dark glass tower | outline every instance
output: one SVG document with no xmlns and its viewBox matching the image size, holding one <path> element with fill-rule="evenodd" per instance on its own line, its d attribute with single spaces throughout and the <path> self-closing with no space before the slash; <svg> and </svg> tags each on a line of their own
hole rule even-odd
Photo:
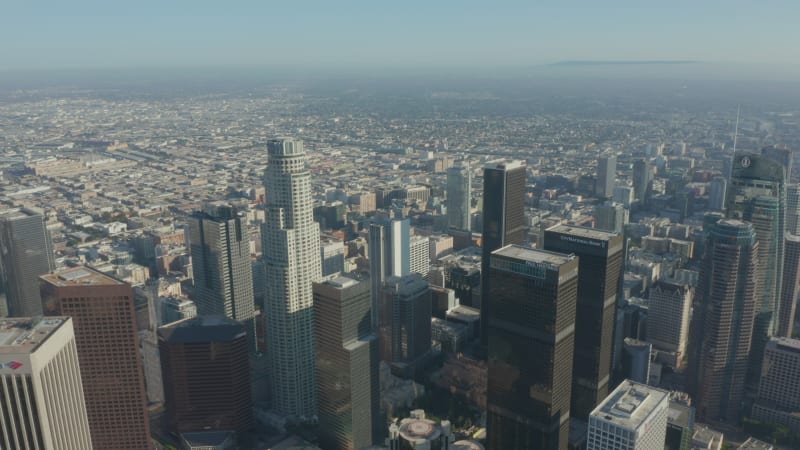
<svg viewBox="0 0 800 450">
<path fill-rule="evenodd" d="M 488 299 L 490 290 L 489 261 L 492 252 L 507 245 L 516 244 L 522 244 L 525 240 L 526 229 L 525 220 L 526 166 L 523 161 L 504 161 L 490 164 L 484 168 L 483 193 L 482 269 L 481 310 L 481 343 L 484 347 L 488 345 L 487 322 L 490 307 Z"/>
<path fill-rule="evenodd" d="M 573 373 L 572 403 L 571 408 L 572 415 L 586 420 L 591 412 L 608 394 L 618 290 L 622 270 L 624 253 L 623 238 L 622 234 L 575 226 L 559 225 L 545 231 L 544 244 L 546 250 L 577 255 L 580 259 Z"/>
<path fill-rule="evenodd" d="M 696 309 L 692 350 L 693 358 L 689 361 L 693 371 L 692 382 L 698 417 L 704 421 L 738 423 L 751 348 L 751 341 L 758 298 L 758 287 L 757 272 L 759 243 L 752 225 L 735 219 L 723 219 L 703 227 L 707 236 L 706 249 L 698 289 L 699 305 Z"/>
<path fill-rule="evenodd" d="M 748 368 L 748 385 L 754 388 L 758 386 L 764 347 L 777 328 L 777 315 L 783 276 L 785 219 L 786 215 L 786 168 L 782 163 L 761 155 L 737 151 L 733 159 L 732 174 L 726 200 L 727 216 L 734 219 L 744 220 L 752 223 L 759 246 L 757 275 L 759 288 L 759 296 L 752 340 L 753 352 Z"/>
<path fill-rule="evenodd" d="M 377 440 L 375 435 L 383 426 L 379 413 L 378 340 L 372 329 L 371 314 L 370 283 L 345 276 L 338 277 L 314 284 L 316 372 L 320 445 L 326 449 L 355 450 L 370 446 Z"/>
<path fill-rule="evenodd" d="M 578 257 L 511 245 L 491 253 L 490 272 L 492 290 L 487 298 L 491 305 L 487 328 L 489 337 L 488 358 L 487 422 L 487 449 L 492 450 L 521 449 L 561 450 L 567 448 L 568 442 L 576 306 L 578 289 Z"/>
</svg>

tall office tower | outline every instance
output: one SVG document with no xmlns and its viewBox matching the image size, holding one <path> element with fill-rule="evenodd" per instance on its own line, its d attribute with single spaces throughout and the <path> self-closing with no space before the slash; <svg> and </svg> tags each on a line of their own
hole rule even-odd
<svg viewBox="0 0 800 450">
<path fill-rule="evenodd" d="M 674 354 L 674 361 L 673 368 L 682 368 L 685 358 L 689 332 L 690 314 L 694 292 L 690 286 L 659 280 L 651 287 L 649 293 L 649 305 L 647 321 L 647 341 L 653 344 L 656 349 Z"/>
<path fill-rule="evenodd" d="M 334 239 L 327 239 L 321 243 L 320 250 L 322 276 L 327 276 L 336 273 L 344 272 L 345 251 L 344 244 L 342 241 Z"/>
<path fill-rule="evenodd" d="M 574 340 L 576 325 L 576 305 L 578 294 L 579 257 L 512 245 L 508 245 L 491 253 L 490 275 L 492 279 L 492 290 L 487 298 L 492 304 L 487 327 L 489 333 L 487 407 L 487 446 L 489 450 L 514 449 L 567 449 L 568 441 Z"/>
<path fill-rule="evenodd" d="M 410 241 L 409 256 L 410 273 L 420 273 L 426 280 L 428 277 L 428 273 L 430 269 L 430 241 L 427 237 L 415 235 L 411 237 Z"/>
<path fill-rule="evenodd" d="M 753 333 L 751 359 L 748 366 L 748 384 L 756 388 L 758 382 L 764 347 L 774 333 L 776 326 L 777 306 L 782 285 L 784 254 L 784 237 L 786 204 L 785 167 L 780 163 L 760 155 L 738 152 L 734 155 L 731 181 L 726 201 L 728 218 L 745 220 L 752 223 L 759 243 L 758 266 L 757 276 L 758 280 L 759 299 Z"/>
<path fill-rule="evenodd" d="M 787 182 L 791 179 L 793 168 L 793 154 L 792 150 L 783 146 L 769 146 L 762 148 L 761 155 L 778 162 L 786 169 L 786 178 Z"/>
<path fill-rule="evenodd" d="M 696 338 L 693 348 L 695 354 L 690 363 L 690 367 L 694 367 L 694 392 L 698 416 L 705 421 L 723 421 L 736 424 L 739 415 L 751 346 L 751 340 L 758 297 L 757 286 L 758 249 L 759 245 L 752 225 L 735 219 L 722 219 L 715 223 L 708 224 L 706 250 L 698 290 L 700 305 L 695 312 L 697 328 L 693 334 Z"/>
<path fill-rule="evenodd" d="M 622 370 L 626 379 L 639 383 L 648 384 L 650 375 L 651 363 L 652 344 L 648 342 L 638 340 L 638 339 L 627 337 L 623 341 Z"/>
<path fill-rule="evenodd" d="M 709 192 L 708 209 L 714 211 L 720 211 L 724 210 L 725 204 L 725 199 L 727 187 L 727 181 L 723 176 L 718 176 L 713 178 L 709 184 Z"/>
<path fill-rule="evenodd" d="M 472 180 L 471 171 L 468 164 L 452 167 L 447 170 L 447 183 L 446 187 L 447 203 L 447 219 L 448 227 L 460 230 L 470 230 L 471 226 L 471 184 Z"/>
<path fill-rule="evenodd" d="M 778 311 L 777 327 L 774 336 L 792 337 L 793 330 L 796 317 L 797 303 L 800 296 L 800 236 L 786 233 L 784 247 L 785 247 L 781 295 Z"/>
<path fill-rule="evenodd" d="M 524 161 L 502 161 L 489 164 L 484 168 L 483 193 L 483 214 L 481 278 L 481 299 L 488 299 L 490 288 L 489 265 L 490 256 L 492 252 L 507 245 L 524 243 L 526 232 L 525 209 L 526 181 L 526 165 Z M 484 301 L 481 306 L 481 346 L 488 347 L 488 333 L 489 301 Z"/>
<path fill-rule="evenodd" d="M 598 158 L 597 177 L 595 193 L 599 198 L 609 198 L 613 196 L 613 191 L 615 184 L 617 159 L 615 155 L 605 155 Z"/>
<path fill-rule="evenodd" d="M 615 186 L 613 193 L 613 201 L 617 203 L 621 203 L 624 208 L 630 209 L 631 206 L 634 200 L 634 191 L 633 187 L 629 186 Z"/>
<path fill-rule="evenodd" d="M 196 298 L 197 314 L 224 316 L 244 323 L 251 341 L 251 349 L 255 350 L 255 310 L 253 277 L 250 256 L 250 239 L 245 219 L 234 206 L 222 204 L 212 204 L 203 212 L 196 212 L 189 217 L 189 238 Z"/>
<path fill-rule="evenodd" d="M 139 354 L 133 292 L 130 285 L 105 275 L 91 268 L 79 266 L 40 277 L 44 313 L 48 315 L 71 316 L 74 324 L 77 350 L 92 444 L 95 449 L 135 450 L 152 449 L 149 419 L 141 358 Z"/>
<path fill-rule="evenodd" d="M 794 183 L 787 185 L 786 217 L 786 232 L 796 235 L 800 235 L 800 184 Z"/>
<path fill-rule="evenodd" d="M 792 433 L 800 434 L 800 417 L 797 412 L 800 411 L 800 385 L 797 381 L 800 377 L 800 340 L 785 338 L 772 338 L 765 348 L 763 368 L 765 369 L 760 381 L 757 399 L 753 406 L 752 415 L 754 419 L 773 424 L 780 424 L 788 427 Z"/>
<path fill-rule="evenodd" d="M 587 450 L 663 450 L 665 445 L 669 406 L 669 392 L 627 380 L 622 383 L 598 406 L 590 413 L 587 443 Z"/>
<path fill-rule="evenodd" d="M 409 219 L 381 219 L 369 224 L 368 251 L 370 266 L 370 270 L 372 305 L 373 327 L 377 327 L 378 319 L 378 306 L 380 294 L 383 284 L 387 277 L 396 276 L 402 276 L 411 273 L 410 242 L 411 236 Z"/>
<path fill-rule="evenodd" d="M 628 211 L 619 203 L 610 202 L 606 204 L 596 206 L 594 210 L 595 222 L 595 228 L 597 229 L 611 231 L 619 233 L 623 231 L 624 226 L 628 221 Z"/>
<path fill-rule="evenodd" d="M 55 268 L 52 245 L 49 232 L 46 228 L 43 214 L 27 208 L 17 208 L 0 211 L 0 273 L 2 277 L 2 287 L 6 294 L 9 316 L 16 317 L 42 315 L 42 309 L 38 278 L 41 274 L 50 273 Z"/>
<path fill-rule="evenodd" d="M 170 432 L 176 435 L 185 433 L 211 431 L 231 431 L 240 434 L 252 428 L 253 424 L 248 339 L 244 325 L 240 322 L 221 316 L 201 316 L 168 324 L 158 329 L 158 343 L 161 359 L 162 377 L 164 381 L 167 422 Z"/>
<path fill-rule="evenodd" d="M 572 398 L 571 411 L 573 416 L 585 420 L 594 407 L 607 396 L 610 378 L 616 304 L 624 260 L 624 242 L 621 234 L 565 225 L 558 225 L 545 230 L 544 249 L 557 252 L 577 255 L 580 261 L 573 370 L 572 375 Z"/>
<path fill-rule="evenodd" d="M 634 198 L 644 204 L 647 204 L 650 193 L 652 189 L 652 169 L 648 161 L 644 159 L 639 159 L 634 162 L 633 173 Z"/>
<path fill-rule="evenodd" d="M 67 317 L 49 317 L 44 319 L 16 318 L 0 319 L 0 354 L 3 359 L 0 369 L 0 430 L 0 449 L 31 449 L 54 450 L 93 449 L 91 440 L 72 321 Z"/>
<path fill-rule="evenodd" d="M 380 297 L 378 327 L 380 358 L 390 364 L 396 373 L 406 377 L 413 374 L 429 355 L 432 343 L 431 320 L 432 315 L 431 292 L 428 284 L 419 274 L 413 273 L 402 277 L 390 277 L 385 280 Z"/>
<path fill-rule="evenodd" d="M 313 221 L 311 190 L 311 174 L 306 165 L 305 152 L 301 141 L 289 139 L 268 141 L 269 164 L 265 176 L 265 186 L 267 194 L 266 221 L 263 227 L 262 245 L 267 277 L 265 308 L 268 323 L 267 330 L 274 405 L 276 411 L 288 417 L 309 418 L 316 414 L 313 329 L 314 324 L 312 283 L 321 277 L 319 225 Z"/>
<path fill-rule="evenodd" d="M 379 410 L 379 371 L 378 340 L 372 329 L 370 283 L 345 276 L 340 276 L 330 280 L 314 283 L 314 296 L 317 388 L 320 445 L 326 449 L 347 450 L 358 450 L 375 444 L 377 428 L 383 426 Z"/>
</svg>

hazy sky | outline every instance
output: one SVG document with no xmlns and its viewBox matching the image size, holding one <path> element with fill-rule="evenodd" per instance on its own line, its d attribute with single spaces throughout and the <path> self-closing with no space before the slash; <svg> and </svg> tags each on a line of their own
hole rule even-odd
<svg viewBox="0 0 800 450">
<path fill-rule="evenodd" d="M 409 66 L 522 66 L 568 60 L 615 60 L 664 59 L 783 64 L 800 62 L 800 1 L 794 0 L 675 0 L 671 1 L 631 0 L 542 0 L 508 1 L 399 0 L 343 1 L 289 0 L 282 1 L 76 0 L 66 1 L 2 0 L 0 11 L 0 69 L 196 66 L 239 65 L 253 66 L 280 65 L 331 67 L 356 66 L 390 67 Z"/>
</svg>

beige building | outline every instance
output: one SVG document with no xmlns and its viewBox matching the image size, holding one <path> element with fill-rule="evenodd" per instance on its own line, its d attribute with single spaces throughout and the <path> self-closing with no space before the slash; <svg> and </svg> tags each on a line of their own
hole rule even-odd
<svg viewBox="0 0 800 450">
<path fill-rule="evenodd" d="M 5 399 L 0 404 L 0 448 L 25 450 L 32 449 L 57 450 L 92 449 L 72 321 L 69 317 L 53 317 L 41 319 L 19 318 L 0 318 L 0 398 Z"/>
</svg>

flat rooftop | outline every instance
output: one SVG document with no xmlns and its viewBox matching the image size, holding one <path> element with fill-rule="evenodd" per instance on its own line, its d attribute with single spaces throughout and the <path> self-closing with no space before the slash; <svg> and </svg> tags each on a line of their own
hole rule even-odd
<svg viewBox="0 0 800 450">
<path fill-rule="evenodd" d="M 555 266 L 559 266 L 575 259 L 575 255 L 570 255 L 515 245 L 508 245 L 491 253 L 491 254 L 522 260 L 528 262 L 549 264 Z"/>
<path fill-rule="evenodd" d="M 343 289 L 354 286 L 359 284 L 359 280 L 353 278 L 348 276 L 340 275 L 325 281 L 322 283 L 339 289 Z"/>
<path fill-rule="evenodd" d="M 485 168 L 489 169 L 504 170 L 509 170 L 521 167 L 526 167 L 526 162 L 522 160 L 504 160 L 500 159 L 502 160 L 497 160 L 486 163 Z"/>
<path fill-rule="evenodd" d="M 228 342 L 246 334 L 244 326 L 239 322 L 223 316 L 198 316 L 191 318 L 183 319 L 163 326 L 158 329 L 159 338 L 167 341 L 171 343 L 195 343 Z"/>
<path fill-rule="evenodd" d="M 609 241 L 619 236 L 619 233 L 592 228 L 590 228 L 572 225 L 559 224 L 545 230 L 589 239 L 604 241 Z"/>
<path fill-rule="evenodd" d="M 768 344 L 769 347 L 774 347 L 781 350 L 785 350 L 791 351 L 796 353 L 800 353 L 800 340 L 796 339 L 789 338 L 783 337 L 773 337 Z"/>
<path fill-rule="evenodd" d="M 44 281 L 56 286 L 78 286 L 95 285 L 121 285 L 125 283 L 102 273 L 96 270 L 86 266 L 79 266 L 62 270 L 56 273 L 43 275 L 40 278 Z"/>
<path fill-rule="evenodd" d="M 44 318 L 4 318 L 0 319 L 0 354 L 10 354 L 31 353 L 68 319 L 68 317 L 53 316 Z"/>
<path fill-rule="evenodd" d="M 0 220 L 6 220 L 6 221 L 23 219 L 37 215 L 39 214 L 35 211 L 24 208 L 14 208 L 10 209 L 0 210 Z"/>
<path fill-rule="evenodd" d="M 747 441 L 745 441 L 742 445 L 738 447 L 738 450 L 772 450 L 774 449 L 773 445 L 764 442 L 754 438 L 750 437 Z"/>
<path fill-rule="evenodd" d="M 628 380 L 625 380 L 591 413 L 591 417 L 636 431 L 656 409 L 662 402 L 666 402 L 669 396 L 668 392 Z"/>
</svg>

